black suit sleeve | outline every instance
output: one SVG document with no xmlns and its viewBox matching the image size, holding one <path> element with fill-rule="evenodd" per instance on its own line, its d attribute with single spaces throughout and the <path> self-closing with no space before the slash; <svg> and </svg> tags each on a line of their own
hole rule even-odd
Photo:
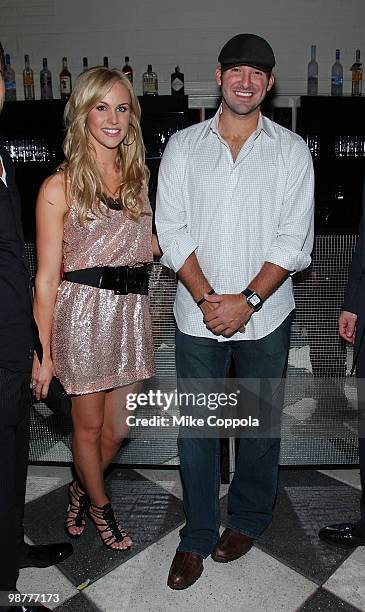
<svg viewBox="0 0 365 612">
<path fill-rule="evenodd" d="M 360 292 L 362 283 L 364 279 L 364 255 L 365 257 L 364 245 L 365 201 L 365 182 L 364 184 L 363 195 L 362 199 L 363 213 L 359 228 L 359 234 L 357 243 L 352 262 L 350 266 L 348 279 L 343 306 L 343 310 L 358 314 Z"/>
</svg>

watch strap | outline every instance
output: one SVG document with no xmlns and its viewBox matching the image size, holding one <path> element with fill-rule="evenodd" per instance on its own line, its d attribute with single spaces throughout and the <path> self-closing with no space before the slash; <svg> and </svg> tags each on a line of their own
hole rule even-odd
<svg viewBox="0 0 365 612">
<path fill-rule="evenodd" d="M 197 306 L 200 307 L 206 300 L 203 296 L 201 299 L 196 302 Z M 212 289 L 206 293 L 209 295 L 213 295 L 215 293 L 214 289 Z"/>
<path fill-rule="evenodd" d="M 245 289 L 241 292 L 246 298 L 248 298 L 254 293 L 251 289 L 247 288 Z"/>
<path fill-rule="evenodd" d="M 258 293 L 249 288 L 245 288 L 241 293 L 246 297 L 247 302 L 252 309 L 256 312 L 260 310 L 261 309 L 263 304 L 263 300 L 262 299 Z M 251 298 L 255 298 L 259 301 L 256 305 L 251 302 Z"/>
</svg>

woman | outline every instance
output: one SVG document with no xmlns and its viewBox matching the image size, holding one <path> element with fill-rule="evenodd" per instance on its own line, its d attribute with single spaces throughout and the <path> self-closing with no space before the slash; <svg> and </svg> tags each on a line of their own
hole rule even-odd
<svg viewBox="0 0 365 612">
<path fill-rule="evenodd" d="M 37 202 L 37 249 L 38 267 L 35 286 L 34 312 L 43 348 L 43 363 L 36 362 L 33 372 L 33 385 L 37 399 L 46 397 L 51 376 L 56 375 L 72 398 L 73 441 L 72 446 L 76 478 L 69 486 L 70 501 L 64 527 L 71 537 L 79 537 L 85 529 L 86 513 L 92 519 L 104 544 L 113 549 L 124 550 L 131 546 L 132 540 L 118 523 L 104 489 L 103 472 L 112 460 L 128 430 L 125 420 L 127 394 L 139 392 L 141 381 L 154 375 L 153 347 L 147 291 L 148 283 L 147 266 L 159 252 L 156 239 L 151 243 L 151 211 L 147 194 L 148 171 L 144 159 L 144 149 L 139 122 L 141 109 L 129 81 L 120 70 L 97 67 L 80 74 L 66 107 L 64 115 L 67 133 L 64 143 L 65 163 L 42 184 Z M 60 284 L 61 264 L 64 269 L 64 281 Z"/>
</svg>

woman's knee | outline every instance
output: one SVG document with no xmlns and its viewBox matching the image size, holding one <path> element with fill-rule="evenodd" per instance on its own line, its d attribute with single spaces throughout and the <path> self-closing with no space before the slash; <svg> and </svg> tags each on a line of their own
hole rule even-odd
<svg viewBox="0 0 365 612">
<path fill-rule="evenodd" d="M 100 440 L 102 433 L 102 424 L 93 425 L 87 424 L 82 424 L 78 423 L 74 425 L 73 435 L 80 441 L 91 443 L 96 443 Z"/>
<path fill-rule="evenodd" d="M 121 444 L 125 436 L 125 432 L 120 429 L 122 428 L 115 428 L 103 426 L 102 435 L 103 440 L 107 442 L 109 444 L 115 446 L 117 446 Z"/>
</svg>

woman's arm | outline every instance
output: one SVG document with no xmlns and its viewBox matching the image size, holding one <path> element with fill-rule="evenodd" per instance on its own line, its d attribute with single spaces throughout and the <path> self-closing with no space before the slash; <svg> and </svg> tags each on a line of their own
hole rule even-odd
<svg viewBox="0 0 365 612">
<path fill-rule="evenodd" d="M 62 259 L 62 247 L 64 218 L 68 210 L 66 202 L 64 176 L 60 174 L 55 174 L 45 180 L 39 191 L 36 207 L 36 220 L 37 272 L 35 282 L 34 309 L 34 316 L 37 323 L 43 350 L 43 358 L 41 366 L 36 359 L 34 365 L 32 379 L 35 384 L 35 395 L 38 400 L 47 396 L 49 384 L 54 372 L 51 354 L 50 343 L 53 314 L 57 291 L 60 281 L 60 274 Z"/>
<path fill-rule="evenodd" d="M 162 252 L 159 245 L 157 237 L 155 234 L 152 234 L 152 246 L 153 256 L 156 257 L 161 257 L 162 253 Z"/>
</svg>

